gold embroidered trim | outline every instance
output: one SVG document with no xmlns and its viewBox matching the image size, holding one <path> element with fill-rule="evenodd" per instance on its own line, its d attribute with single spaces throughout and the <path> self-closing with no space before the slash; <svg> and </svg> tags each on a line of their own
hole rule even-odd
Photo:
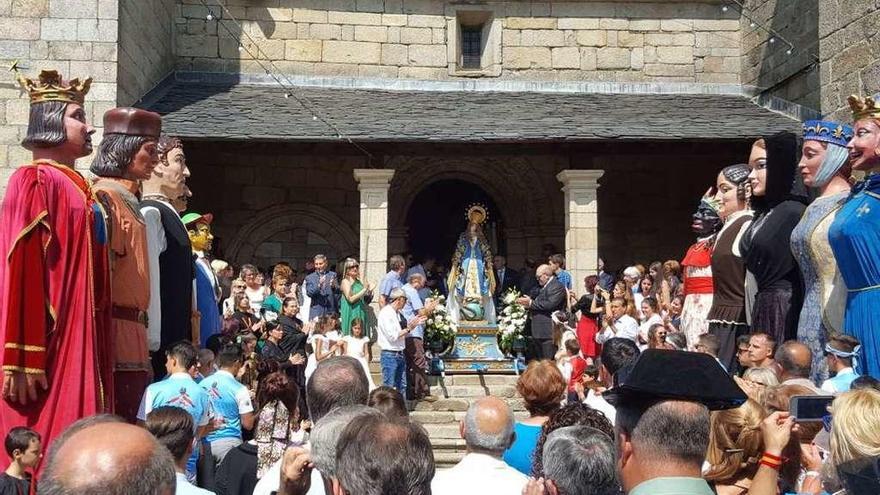
<svg viewBox="0 0 880 495">
<path fill-rule="evenodd" d="M 7 262 L 11 260 L 12 253 L 13 253 L 18 242 L 33 230 L 38 224 L 42 223 L 44 224 L 43 219 L 48 216 L 48 210 L 43 210 L 38 214 L 34 220 L 23 229 L 16 237 L 12 243 L 9 250 L 7 254 Z"/>
<path fill-rule="evenodd" d="M 21 367 L 12 365 L 3 365 L 3 371 L 11 371 L 22 372 L 26 374 L 45 374 L 46 370 L 42 369 L 34 368 Z"/>
<path fill-rule="evenodd" d="M 26 345 L 14 343 L 8 342 L 10 343 L 6 343 L 4 347 L 7 349 L 16 349 L 23 350 L 27 352 L 42 352 L 46 351 L 46 347 L 31 345 Z"/>
</svg>

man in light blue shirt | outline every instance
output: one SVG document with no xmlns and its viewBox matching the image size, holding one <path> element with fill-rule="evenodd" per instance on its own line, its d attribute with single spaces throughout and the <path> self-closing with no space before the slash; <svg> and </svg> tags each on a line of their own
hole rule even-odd
<svg viewBox="0 0 880 495">
<path fill-rule="evenodd" d="M 389 270 L 380 283 L 379 288 L 379 299 L 380 309 L 391 302 L 390 295 L 393 290 L 401 288 L 404 282 L 403 280 L 406 269 L 406 263 L 403 257 L 399 255 L 394 255 L 389 260 Z"/>
<path fill-rule="evenodd" d="M 251 430 L 254 425 L 254 410 L 248 389 L 235 378 L 242 366 L 243 358 L 242 348 L 232 343 L 222 348 L 215 361 L 220 369 L 212 375 L 202 380 L 200 384 L 209 396 L 213 412 L 218 424 L 216 428 L 208 434 L 206 438 L 210 444 L 215 467 L 218 468 L 228 452 L 242 443 L 242 429 Z"/>
<path fill-rule="evenodd" d="M 548 262 L 552 270 L 554 275 L 561 284 L 568 290 L 572 290 L 572 278 L 569 272 L 564 269 L 565 265 L 565 257 L 561 254 L 554 254 L 549 257 Z"/>
<path fill-rule="evenodd" d="M 411 400 L 436 400 L 436 397 L 430 395 L 430 390 L 427 379 L 427 362 L 424 351 L 424 324 L 419 324 L 406 336 L 404 354 L 407 366 L 407 397 Z M 420 316 L 429 317 L 435 308 L 437 303 L 430 299 L 425 303 L 418 292 L 425 286 L 425 277 L 420 273 L 416 272 L 409 275 L 407 284 L 403 285 L 402 289 L 407 299 L 402 311 L 406 321 L 411 321 Z"/>
<path fill-rule="evenodd" d="M 858 340 L 851 336 L 842 334 L 830 338 L 824 349 L 829 371 L 835 373 L 833 377 L 826 380 L 822 383 L 821 389 L 831 394 L 838 394 L 850 390 L 852 382 L 860 375 L 854 371 L 854 362 L 859 354 L 861 347 Z"/>
<path fill-rule="evenodd" d="M 192 416 L 195 427 L 194 433 L 196 438 L 200 438 L 206 434 L 212 414 L 210 401 L 207 393 L 195 382 L 190 373 L 195 371 L 197 363 L 197 350 L 191 342 L 181 341 L 172 345 L 166 352 L 166 369 L 168 376 L 161 381 L 148 386 L 142 399 L 137 417 L 139 421 L 144 422 L 151 411 L 162 406 L 171 406 L 178 407 L 186 411 Z M 194 450 L 187 463 L 186 476 L 191 481 L 195 480 L 198 450 Z"/>
</svg>

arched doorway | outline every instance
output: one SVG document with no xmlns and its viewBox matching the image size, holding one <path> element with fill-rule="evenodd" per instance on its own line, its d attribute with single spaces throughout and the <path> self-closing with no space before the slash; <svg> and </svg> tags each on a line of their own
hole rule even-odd
<svg viewBox="0 0 880 495">
<path fill-rule="evenodd" d="M 479 186 L 470 182 L 458 179 L 444 179 L 432 183 L 420 191 L 412 202 L 406 216 L 408 251 L 417 258 L 431 256 L 443 263 L 449 263 L 458 237 L 466 227 L 466 210 L 472 203 L 480 203 L 488 209 L 489 217 L 484 227 L 484 232 L 494 252 L 506 252 L 506 239 L 503 219 L 497 205 L 491 196 Z"/>
</svg>

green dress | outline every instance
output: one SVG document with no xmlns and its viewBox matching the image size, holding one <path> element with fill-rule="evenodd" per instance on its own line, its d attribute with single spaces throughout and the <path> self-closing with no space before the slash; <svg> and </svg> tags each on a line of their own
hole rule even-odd
<svg viewBox="0 0 880 495">
<path fill-rule="evenodd" d="M 369 336 L 367 327 L 366 310 L 366 305 L 363 298 L 351 304 L 343 295 L 341 299 L 340 309 L 341 329 L 343 335 L 347 336 L 351 335 L 351 324 L 353 320 L 358 319 L 363 320 L 363 336 Z M 352 295 L 357 294 L 362 291 L 364 287 L 360 280 L 356 280 L 352 285 L 351 290 Z"/>
</svg>

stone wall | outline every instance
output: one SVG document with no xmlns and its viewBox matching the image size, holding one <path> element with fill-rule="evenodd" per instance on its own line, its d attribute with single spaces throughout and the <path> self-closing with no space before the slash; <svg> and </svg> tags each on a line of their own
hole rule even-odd
<svg viewBox="0 0 880 495">
<path fill-rule="evenodd" d="M 814 109 L 831 118 L 843 121 L 851 120 L 846 99 L 851 94 L 873 95 L 880 91 L 880 5 L 867 0 L 799 0 L 795 2 L 780 0 L 748 0 L 745 5 L 748 14 L 773 29 L 795 45 L 791 55 L 786 53 L 788 46 L 781 42 L 769 43 L 772 34 L 749 26 L 749 19 L 742 18 L 743 48 L 742 83 L 756 85 L 769 94 Z"/>
<path fill-rule="evenodd" d="M 742 33 L 742 83 L 756 86 L 765 93 L 818 111 L 821 102 L 819 64 L 819 5 L 832 5 L 838 2 L 819 0 L 748 0 L 743 2 Z M 786 41 L 790 42 L 794 47 L 789 46 Z"/>
<path fill-rule="evenodd" d="M 119 60 L 117 101 L 120 106 L 132 105 L 151 89 L 174 69 L 174 21 L 176 17 L 177 7 L 175 0 L 119 0 Z"/>
<path fill-rule="evenodd" d="M 116 104 L 118 0 L 2 0 L 0 4 L 0 64 L 3 68 L 0 84 L 0 199 L 5 191 L 8 178 L 16 167 L 30 160 L 30 153 L 18 145 L 26 132 L 29 108 L 28 96 L 21 93 L 13 77 L 6 69 L 14 60 L 18 60 L 24 74 L 34 78 L 42 69 L 56 69 L 66 78 L 92 76 L 94 80 L 85 105 L 88 122 L 99 123 L 104 112 Z M 87 168 L 91 160 L 87 158 L 79 161 L 78 166 Z M 100 142 L 100 128 L 94 142 Z"/>
<path fill-rule="evenodd" d="M 465 6 L 448 1 L 279 0 L 256 3 L 250 0 L 227 0 L 226 9 L 213 8 L 213 15 L 223 19 L 208 20 L 208 11 L 195 0 L 180 0 L 180 16 L 177 20 L 177 67 L 182 70 L 233 72 L 263 72 L 263 66 L 253 59 L 271 60 L 278 71 L 289 74 L 426 79 L 448 79 L 462 73 L 456 71 L 456 36 L 458 9 L 487 9 L 502 36 L 490 35 L 487 50 L 494 50 L 500 60 L 491 61 L 498 70 L 484 73 L 509 79 L 625 81 L 665 81 L 739 83 L 740 66 L 740 26 L 737 13 L 721 11 L 717 4 L 698 2 L 496 2 Z"/>
<path fill-rule="evenodd" d="M 880 92 L 880 6 L 874 2 L 862 0 L 839 0 L 835 2 L 821 1 L 819 6 L 820 72 L 822 93 L 821 106 L 822 113 L 843 121 L 851 121 L 851 115 L 846 100 L 850 94 L 873 95 Z"/>
</svg>

